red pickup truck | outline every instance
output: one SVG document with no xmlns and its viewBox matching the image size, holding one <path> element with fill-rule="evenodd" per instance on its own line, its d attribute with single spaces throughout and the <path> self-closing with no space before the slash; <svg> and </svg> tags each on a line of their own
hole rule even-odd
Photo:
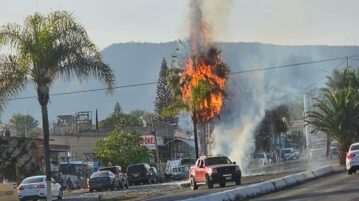
<svg viewBox="0 0 359 201">
<path fill-rule="evenodd" d="M 190 168 L 189 172 L 190 178 L 190 185 L 192 190 L 198 189 L 198 184 L 206 184 L 209 189 L 213 188 L 213 185 L 217 183 L 222 187 L 226 186 L 226 182 L 232 182 L 234 181 L 236 185 L 241 185 L 241 172 L 239 167 L 236 163 L 231 161 L 228 157 L 224 156 L 201 156 L 196 162 L 196 164 Z"/>
</svg>

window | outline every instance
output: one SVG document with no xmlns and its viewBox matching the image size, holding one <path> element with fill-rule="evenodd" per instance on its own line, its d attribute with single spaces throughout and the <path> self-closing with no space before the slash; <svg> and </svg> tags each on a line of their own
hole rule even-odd
<svg viewBox="0 0 359 201">
<path fill-rule="evenodd" d="M 30 177 L 32 178 L 28 178 L 22 181 L 22 185 L 23 184 L 38 183 L 43 182 L 45 178 L 46 177 Z"/>
<path fill-rule="evenodd" d="M 203 160 L 199 160 L 198 168 L 199 167 L 203 167 L 204 165 L 203 164 Z"/>
<path fill-rule="evenodd" d="M 350 150 L 352 151 L 357 150 L 359 150 L 359 145 L 353 145 Z"/>
<path fill-rule="evenodd" d="M 206 166 L 221 164 L 231 164 L 231 161 L 226 157 L 213 157 L 205 159 L 205 162 Z"/>
<path fill-rule="evenodd" d="M 90 178 L 99 177 L 106 177 L 110 176 L 110 172 L 106 171 L 99 171 L 101 172 L 96 172 L 92 174 Z"/>
</svg>

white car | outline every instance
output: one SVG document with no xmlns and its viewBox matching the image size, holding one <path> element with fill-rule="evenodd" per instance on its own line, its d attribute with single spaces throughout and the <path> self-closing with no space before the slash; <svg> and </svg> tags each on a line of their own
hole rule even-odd
<svg viewBox="0 0 359 201">
<path fill-rule="evenodd" d="M 18 187 L 18 193 L 20 200 L 20 201 L 31 200 L 46 199 L 47 195 L 47 193 L 46 176 L 42 175 L 44 176 L 37 176 L 29 177 L 23 180 L 21 184 Z M 63 199 L 63 192 L 60 184 L 56 183 L 52 179 L 52 186 L 51 184 L 52 191 L 52 195 L 54 199 L 59 199 L 59 200 Z"/>
<path fill-rule="evenodd" d="M 272 160 L 267 155 L 265 152 L 261 152 L 256 154 L 255 155 L 253 161 L 254 166 L 259 167 L 270 164 L 271 162 L 272 164 Z"/>
<path fill-rule="evenodd" d="M 357 169 L 359 169 L 359 143 L 355 143 L 351 145 L 348 152 L 346 156 L 346 165 L 347 171 L 349 175 L 356 172 Z"/>
</svg>

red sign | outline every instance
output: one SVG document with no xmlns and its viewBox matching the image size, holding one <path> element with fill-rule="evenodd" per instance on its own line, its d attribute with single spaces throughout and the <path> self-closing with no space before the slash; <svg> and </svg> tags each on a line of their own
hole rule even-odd
<svg viewBox="0 0 359 201">
<path fill-rule="evenodd" d="M 151 150 L 155 149 L 155 137 L 152 135 L 146 135 L 141 137 L 143 138 L 142 139 L 140 143 L 142 146 L 146 146 L 147 148 Z"/>
</svg>

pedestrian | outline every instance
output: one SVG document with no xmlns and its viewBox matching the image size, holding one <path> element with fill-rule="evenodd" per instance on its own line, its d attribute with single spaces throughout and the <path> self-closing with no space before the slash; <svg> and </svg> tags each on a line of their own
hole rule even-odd
<svg viewBox="0 0 359 201">
<path fill-rule="evenodd" d="M 66 188 L 68 188 L 69 192 L 73 187 L 73 185 L 71 180 L 70 177 L 68 177 L 66 183 Z"/>
</svg>

